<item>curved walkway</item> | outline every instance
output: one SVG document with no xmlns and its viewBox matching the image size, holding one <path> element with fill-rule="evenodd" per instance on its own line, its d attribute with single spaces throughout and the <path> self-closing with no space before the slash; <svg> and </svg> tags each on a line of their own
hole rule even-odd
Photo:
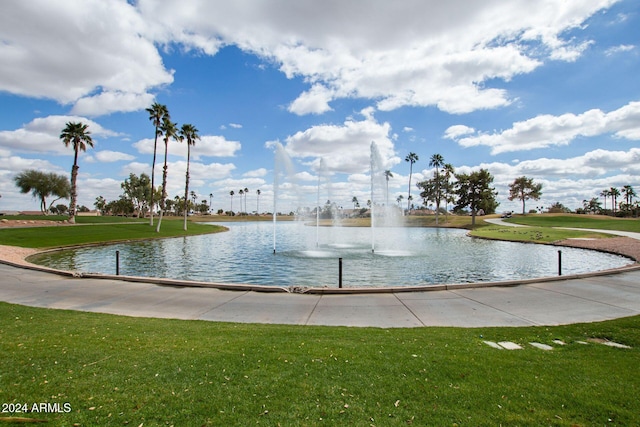
<svg viewBox="0 0 640 427">
<path fill-rule="evenodd" d="M 106 313 L 132 316 L 237 322 L 308 325 L 395 327 L 448 326 L 471 327 L 551 325 L 599 321 L 640 314 L 640 270 L 636 269 L 623 273 L 560 281 L 543 281 L 510 287 L 502 286 L 452 289 L 435 291 L 345 295 L 317 295 L 244 291 L 232 291 L 210 288 L 161 286 L 153 283 L 138 283 L 112 279 L 76 278 L 0 264 L 0 301 L 38 307 Z"/>
</svg>

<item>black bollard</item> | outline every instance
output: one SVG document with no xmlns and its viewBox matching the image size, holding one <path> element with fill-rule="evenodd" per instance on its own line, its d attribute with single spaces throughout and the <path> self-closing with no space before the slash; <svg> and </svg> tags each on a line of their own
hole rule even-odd
<svg viewBox="0 0 640 427">
<path fill-rule="evenodd" d="M 118 251 L 116 251 L 116 275 L 119 275 L 120 269 L 120 252 Z"/>
<path fill-rule="evenodd" d="M 343 260 L 343 258 L 339 258 L 339 288 L 342 288 L 343 266 L 342 262 Z"/>
<path fill-rule="evenodd" d="M 560 250 L 558 250 L 558 275 L 561 276 L 562 274 L 562 251 Z"/>
</svg>

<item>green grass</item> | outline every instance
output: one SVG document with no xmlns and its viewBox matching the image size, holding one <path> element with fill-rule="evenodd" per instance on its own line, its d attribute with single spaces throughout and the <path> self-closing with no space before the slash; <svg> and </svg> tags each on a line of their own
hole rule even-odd
<svg viewBox="0 0 640 427">
<path fill-rule="evenodd" d="M 569 227 L 598 229 L 615 230 L 635 232 L 640 232 L 640 220 L 636 219 L 620 218 L 614 218 L 605 216 L 565 214 L 545 214 L 541 215 L 528 215 L 524 216 L 518 215 L 505 221 L 526 225 L 544 227 Z"/>
<path fill-rule="evenodd" d="M 523 242 L 550 243 L 570 238 L 604 238 L 612 236 L 599 233 L 588 232 L 568 230 L 560 230 L 547 227 L 529 227 L 525 228 L 515 227 L 486 226 L 474 229 L 471 233 L 472 236 L 490 239 Z"/>
<path fill-rule="evenodd" d="M 188 223 L 188 231 L 184 233 L 182 220 L 172 219 L 163 219 L 160 233 L 156 233 L 155 228 L 150 226 L 147 220 L 142 220 L 135 223 L 117 223 L 86 225 L 20 228 L 0 229 L 0 244 L 13 246 L 33 248 L 46 248 L 66 246 L 141 239 L 175 237 L 224 231 L 224 227 L 212 225 L 193 223 Z"/>
<path fill-rule="evenodd" d="M 455 329 L 448 328 L 385 329 L 262 325 L 132 318 L 108 315 L 33 308 L 0 303 L 0 356 L 3 366 L 0 376 L 0 403 L 70 403 L 71 413 L 0 414 L 49 420 L 48 425 L 216 426 L 221 425 L 424 425 L 453 426 L 502 425 L 539 426 L 639 425 L 640 421 L 640 376 L 636 375 L 640 351 L 640 316 L 599 323 L 552 327 Z M 518 342 L 526 347 L 520 351 L 495 350 L 484 344 L 483 340 Z M 575 342 L 592 338 L 608 338 L 633 347 L 624 349 Z M 553 339 L 562 339 L 568 344 L 546 352 L 527 345 L 531 340 L 552 345 Z"/>
</svg>

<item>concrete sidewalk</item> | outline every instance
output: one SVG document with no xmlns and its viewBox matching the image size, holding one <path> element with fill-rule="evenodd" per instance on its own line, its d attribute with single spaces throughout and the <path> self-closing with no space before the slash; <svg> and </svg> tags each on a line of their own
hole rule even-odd
<svg viewBox="0 0 640 427">
<path fill-rule="evenodd" d="M 488 287 L 437 291 L 342 295 L 317 295 L 224 290 L 207 288 L 159 286 L 151 283 L 136 283 L 119 280 L 67 277 L 0 264 L 0 301 L 36 307 L 64 309 L 142 317 L 172 318 L 232 322 L 308 325 L 395 327 L 448 326 L 471 327 L 552 325 L 599 321 L 640 314 L 640 270 L 594 277 L 538 283 L 507 287 Z"/>
</svg>

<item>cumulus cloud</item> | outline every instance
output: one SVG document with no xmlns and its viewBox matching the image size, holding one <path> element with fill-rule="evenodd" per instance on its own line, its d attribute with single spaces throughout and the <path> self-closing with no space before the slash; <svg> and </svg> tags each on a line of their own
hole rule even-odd
<svg viewBox="0 0 640 427">
<path fill-rule="evenodd" d="M 137 6 L 157 41 L 181 43 L 188 48 L 212 54 L 225 44 L 232 44 L 276 63 L 288 78 L 301 77 L 311 86 L 289 105 L 289 111 L 298 114 L 319 114 L 330 110 L 331 101 L 347 97 L 374 99 L 381 110 L 390 110 L 405 106 L 435 106 L 450 113 L 462 113 L 506 105 L 512 102 L 506 90 L 489 87 L 485 84 L 493 79 L 509 80 L 517 75 L 531 72 L 547 60 L 575 61 L 592 42 L 581 38 L 564 39 L 567 30 L 579 29 L 590 16 L 614 4 L 615 0 L 574 0 L 541 4 L 525 0 L 469 2 L 465 0 L 455 0 L 444 2 L 411 0 L 402 2 L 366 1 L 330 2 L 299 1 L 294 5 L 284 0 L 257 3 L 247 0 L 223 3 L 198 0 L 172 0 L 159 3 L 151 0 L 140 0 Z"/>
<path fill-rule="evenodd" d="M 0 131 L 0 146 L 18 152 L 50 153 L 66 155 L 72 155 L 74 151 L 64 145 L 59 137 L 67 122 L 82 122 L 88 125 L 88 130 L 94 140 L 94 146 L 97 138 L 118 136 L 118 133 L 104 128 L 96 122 L 80 116 L 69 116 L 55 115 L 41 118 L 37 118 L 26 124 L 22 128 L 10 131 Z"/>
<path fill-rule="evenodd" d="M 90 156 L 93 160 L 89 160 L 88 156 L 87 161 L 96 161 L 104 163 L 108 163 L 120 161 L 129 161 L 135 159 L 135 157 L 129 154 L 115 151 L 107 150 L 103 150 L 94 153 L 93 156 Z"/>
<path fill-rule="evenodd" d="M 339 125 L 326 124 L 313 126 L 303 131 L 299 131 L 286 139 L 285 149 L 292 158 L 311 158 L 316 170 L 320 167 L 319 163 L 320 159 L 324 162 L 324 166 L 328 172 L 334 172 L 350 174 L 368 171 L 370 167 L 370 151 L 371 143 L 375 142 L 387 169 L 401 162 L 394 152 L 394 145 L 389 135 L 391 128 L 389 123 L 379 123 L 370 116 L 360 121 L 350 119 Z"/>
<path fill-rule="evenodd" d="M 64 104 L 78 102 L 73 113 L 94 116 L 115 111 L 130 111 L 145 101 L 146 107 L 151 96 L 148 92 L 154 88 L 171 83 L 173 79 L 172 72 L 165 69 L 160 56 L 152 40 L 142 35 L 148 25 L 133 6 L 127 2 L 112 0 L 72 0 L 63 2 L 41 1 L 15 2 L 4 5 L 0 20 L 0 56 L 4 59 L 0 64 L 0 90 L 20 95 L 53 99 Z"/>
<path fill-rule="evenodd" d="M 547 115 L 542 115 L 523 121 L 514 123 L 510 129 L 492 133 L 482 133 L 463 125 L 456 125 L 448 128 L 445 132 L 444 137 L 455 141 L 463 147 L 484 146 L 491 147 L 491 154 L 538 149 L 553 146 L 567 145 L 579 137 L 591 137 L 611 133 L 615 137 L 633 140 L 640 140 L 640 102 L 632 102 L 616 110 L 606 113 L 598 109 L 593 109 L 580 114 L 567 113 L 559 116 Z"/>
<path fill-rule="evenodd" d="M 196 141 L 195 145 L 191 147 L 191 155 L 194 160 L 198 160 L 203 157 L 231 157 L 235 156 L 237 151 L 241 149 L 241 143 L 237 141 L 230 141 L 221 136 L 209 135 L 204 135 L 201 139 Z M 186 143 L 180 143 L 170 138 L 168 145 L 169 154 L 186 158 L 187 154 L 187 148 Z M 153 154 L 154 139 L 147 138 L 138 141 L 131 145 L 142 154 Z M 164 141 L 158 138 L 157 154 L 164 153 Z"/>
</svg>

